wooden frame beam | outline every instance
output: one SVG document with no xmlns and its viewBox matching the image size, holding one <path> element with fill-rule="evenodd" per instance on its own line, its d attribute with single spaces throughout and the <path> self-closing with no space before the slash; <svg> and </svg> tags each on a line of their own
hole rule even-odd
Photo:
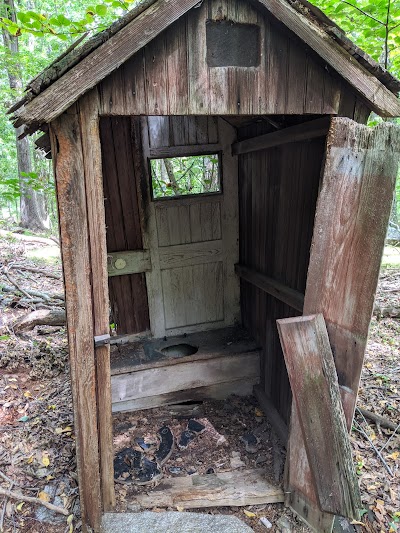
<svg viewBox="0 0 400 533">
<path fill-rule="evenodd" d="M 303 312 L 304 299 L 304 295 L 298 291 L 290 288 L 279 282 L 263 274 L 242 265 L 235 265 L 235 271 L 241 278 L 288 305 L 300 312 Z"/>
<path fill-rule="evenodd" d="M 330 36 L 305 16 L 297 11 L 287 2 L 279 0 L 252 0 L 253 4 L 263 6 L 279 21 L 292 31 L 319 56 L 354 88 L 369 104 L 375 112 L 381 116 L 387 116 L 396 117 L 400 116 L 400 100 L 373 75 L 369 72 L 354 58 Z"/>
<path fill-rule="evenodd" d="M 329 130 L 331 117 L 327 116 L 321 118 L 286 128 L 270 133 L 262 135 L 238 142 L 232 145 L 232 152 L 236 155 L 243 154 L 266 149 L 284 144 L 312 139 L 326 136 Z"/>
<path fill-rule="evenodd" d="M 200 155 L 215 154 L 221 151 L 221 143 L 213 143 L 215 144 L 192 145 L 176 146 L 170 147 L 154 148 L 150 148 L 149 151 L 150 158 L 168 158 L 185 156 L 192 155 Z"/>
</svg>

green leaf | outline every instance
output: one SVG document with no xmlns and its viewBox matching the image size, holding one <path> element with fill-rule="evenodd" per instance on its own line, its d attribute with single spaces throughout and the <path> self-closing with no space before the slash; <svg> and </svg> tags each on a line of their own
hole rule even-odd
<svg viewBox="0 0 400 533">
<path fill-rule="evenodd" d="M 95 6 L 95 11 L 98 15 L 103 17 L 104 16 L 107 14 L 107 6 L 104 4 L 99 4 Z"/>
</svg>

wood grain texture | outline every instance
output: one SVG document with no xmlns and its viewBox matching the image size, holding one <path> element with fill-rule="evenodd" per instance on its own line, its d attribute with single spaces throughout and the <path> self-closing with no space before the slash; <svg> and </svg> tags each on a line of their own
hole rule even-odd
<svg viewBox="0 0 400 533">
<path fill-rule="evenodd" d="M 177 3 L 171 0 L 160 0 L 151 6 L 81 61 L 72 69 L 67 72 L 31 102 L 17 112 L 19 118 L 39 123 L 50 122 L 77 100 L 81 96 L 120 66 L 135 53 L 151 41 L 172 23 L 178 19 L 196 4 L 196 0 L 187 0 Z"/>
<path fill-rule="evenodd" d="M 150 253 L 146 250 L 137 250 L 133 251 L 119 252 L 108 253 L 108 277 L 116 276 L 141 273 L 151 270 Z"/>
<path fill-rule="evenodd" d="M 107 251 L 111 256 L 116 252 L 143 250 L 142 231 L 142 224 L 138 191 L 138 162 L 134 155 L 131 125 L 131 120 L 126 117 L 101 117 L 100 122 L 100 134 L 102 150 L 102 158 L 105 204 Z M 145 275 L 140 273 L 109 278 L 109 284 L 110 302 L 113 320 L 118 326 L 118 333 L 136 333 L 150 329 Z"/>
<path fill-rule="evenodd" d="M 200 6 L 193 9 L 125 63 L 122 68 L 114 72 L 99 85 L 100 89 L 103 114 L 135 115 L 181 115 L 185 113 L 193 115 L 310 114 L 337 114 L 342 94 L 351 94 L 356 99 L 356 91 L 331 70 L 327 71 L 326 64 L 297 37 L 281 25 L 265 10 L 242 0 L 230 0 L 218 3 L 208 0 Z M 219 17 L 237 23 L 257 24 L 260 28 L 261 48 L 261 64 L 258 68 L 209 67 L 207 63 L 206 23 Z M 182 118 L 180 128 L 174 130 L 181 144 L 190 144 L 188 137 L 184 140 L 185 126 Z"/>
<path fill-rule="evenodd" d="M 256 0 L 262 5 L 278 20 L 294 33 L 313 50 L 345 80 L 356 89 L 358 93 L 368 101 L 374 111 L 383 116 L 400 116 L 400 100 L 375 77 L 363 67 L 356 60 L 328 35 L 313 24 L 303 15 L 293 8 L 289 3 L 278 0 Z"/>
<path fill-rule="evenodd" d="M 304 307 L 304 314 L 323 313 L 326 322 L 331 346 L 334 353 L 339 384 L 347 390 L 344 406 L 348 429 L 351 427 L 380 266 L 399 158 L 400 138 L 398 128 L 390 123 L 371 129 L 344 118 L 333 118 L 327 141 L 326 161 L 317 209 Z M 306 500 L 309 505 L 309 515 L 317 521 L 310 524 L 315 527 L 318 521 L 317 500 L 313 485 L 298 417 L 293 410 L 290 439 L 288 489 L 293 500 Z"/>
<path fill-rule="evenodd" d="M 180 364 L 142 370 L 125 374 L 113 375 L 112 380 L 112 399 L 113 403 L 155 396 L 183 390 L 250 378 L 259 379 L 259 355 L 256 351 L 251 353 L 228 355 L 210 359 L 191 361 L 186 361 Z"/>
<path fill-rule="evenodd" d="M 100 136 L 99 131 L 99 107 L 97 91 L 93 91 L 82 98 L 79 103 L 79 110 L 85 183 L 90 250 L 90 254 L 93 318 L 93 332 L 95 336 L 109 334 L 109 302 L 107 270 L 106 234 Z M 111 393 L 110 362 L 110 351 L 109 346 L 95 347 L 95 355 L 97 390 L 97 408 L 99 439 L 101 490 L 102 503 L 104 511 L 111 511 L 115 505 L 115 496 L 113 478 L 114 474 L 113 463 L 114 456 L 112 442 Z"/>
<path fill-rule="evenodd" d="M 263 469 L 254 469 L 241 471 L 222 472 L 217 474 L 195 475 L 172 479 L 161 483 L 156 490 L 147 495 L 143 494 L 136 497 L 136 503 L 145 508 L 162 507 L 180 507 L 187 509 L 226 506 L 260 505 L 270 503 L 279 503 L 283 501 L 283 494 L 280 488 L 272 486 L 265 480 Z"/>
<path fill-rule="evenodd" d="M 68 327 L 69 356 L 73 399 L 76 448 L 82 519 L 84 532 L 91 528 L 99 531 L 101 515 L 101 487 L 99 465 L 99 438 L 97 422 L 96 370 L 93 337 L 92 296 L 90 274 L 90 249 L 83 158 L 79 119 L 76 109 L 72 108 L 68 114 L 64 114 L 51 125 L 51 139 L 60 221 L 60 229 Z"/>
<path fill-rule="evenodd" d="M 302 432 L 320 506 L 323 511 L 352 519 L 360 520 L 361 499 L 353 464 L 352 455 L 333 357 L 323 316 L 319 314 L 291 319 L 283 319 L 277 321 L 280 338 Z"/>
</svg>

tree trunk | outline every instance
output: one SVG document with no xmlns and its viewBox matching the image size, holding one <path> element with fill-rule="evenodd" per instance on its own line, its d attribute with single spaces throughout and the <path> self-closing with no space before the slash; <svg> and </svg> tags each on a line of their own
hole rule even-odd
<svg viewBox="0 0 400 533">
<path fill-rule="evenodd" d="M 24 175 L 32 172 L 32 159 L 30 147 L 30 142 L 28 136 L 21 139 L 18 138 L 23 131 L 20 127 L 16 131 L 16 142 L 20 188 L 20 208 L 21 226 L 35 231 L 42 231 L 49 228 L 48 217 L 45 208 L 44 198 L 42 194 L 35 191 L 28 184 L 29 179 Z M 3 29 L 3 36 L 4 44 L 15 59 L 12 71 L 7 64 L 7 70 L 10 88 L 13 92 L 22 91 L 22 70 L 18 58 L 19 50 L 18 37 L 13 36 Z M 15 22 L 16 20 L 16 12 L 14 0 L 4 0 L 4 4 L 5 14 L 7 18 Z"/>
</svg>

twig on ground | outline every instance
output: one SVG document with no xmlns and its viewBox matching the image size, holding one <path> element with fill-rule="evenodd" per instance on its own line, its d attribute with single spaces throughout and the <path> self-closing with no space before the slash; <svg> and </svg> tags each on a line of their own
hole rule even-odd
<svg viewBox="0 0 400 533">
<path fill-rule="evenodd" d="M 4 474 L 1 470 L 0 472 L 0 477 L 1 477 L 6 481 L 9 483 L 14 485 L 20 488 L 24 488 L 26 490 L 32 491 L 36 491 L 39 489 L 36 487 L 24 487 L 20 484 L 10 478 Z"/>
<path fill-rule="evenodd" d="M 61 280 L 61 276 L 60 275 L 51 273 L 44 270 L 32 267 L 17 265 L 13 264 L 11 268 L 16 269 L 22 270 L 34 273 L 41 274 L 47 277 L 52 278 L 57 280 Z"/>
<path fill-rule="evenodd" d="M 354 430 L 361 434 L 362 435 L 367 439 L 370 445 L 373 449 L 385 467 L 389 474 L 393 477 L 393 473 L 391 469 L 388 465 L 380 452 L 375 446 L 367 434 L 356 420 L 354 420 L 354 423 L 359 427 L 354 427 Z"/>
<path fill-rule="evenodd" d="M 380 452 L 382 452 L 387 446 L 392 439 L 397 433 L 400 428 L 400 424 L 398 424 L 398 425 L 394 430 L 393 432 L 388 439 L 385 444 L 381 449 Z"/>
<path fill-rule="evenodd" d="M 34 504 L 41 505 L 53 511 L 66 516 L 70 514 L 68 510 L 62 507 L 57 506 L 45 501 L 35 497 L 26 496 L 22 494 L 14 492 L 10 490 L 4 489 L 0 486 L 0 494 L 12 499 L 23 501 Z"/>
<path fill-rule="evenodd" d="M 8 498 L 9 497 L 5 496 L 3 502 L 3 507 L 2 512 L 0 518 L 0 532 L 3 532 L 4 530 L 4 519 L 6 511 L 7 504 Z M 14 484 L 12 480 L 10 480 L 10 484 L 9 489 L 11 492 L 11 488 L 12 490 Z"/>
<path fill-rule="evenodd" d="M 394 431 L 396 430 L 396 426 L 394 423 L 382 416 L 369 411 L 363 408 L 359 407 L 357 409 L 362 415 L 362 416 L 371 420 L 383 427 L 390 429 Z"/>
</svg>

